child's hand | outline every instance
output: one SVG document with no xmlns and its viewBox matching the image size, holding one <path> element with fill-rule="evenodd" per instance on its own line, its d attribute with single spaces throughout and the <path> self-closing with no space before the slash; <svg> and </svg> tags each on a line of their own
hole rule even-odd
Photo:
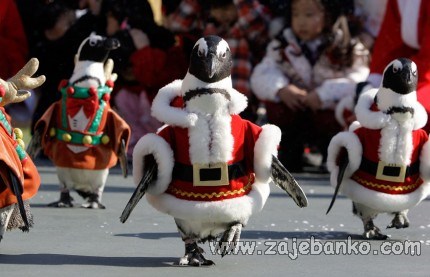
<svg viewBox="0 0 430 277">
<path fill-rule="evenodd" d="M 313 92 L 309 93 L 306 98 L 305 101 L 305 105 L 309 108 L 314 112 L 315 112 L 321 108 L 322 104 L 322 103 L 318 95 L 314 90 Z"/>
<path fill-rule="evenodd" d="M 148 36 L 142 31 L 143 30 L 133 28 L 129 30 L 129 33 L 133 40 L 135 46 L 138 50 L 143 48 L 149 45 L 150 43 Z"/>
<path fill-rule="evenodd" d="M 278 94 L 281 100 L 289 109 L 293 111 L 304 110 L 305 108 L 304 102 L 306 98 L 307 94 L 307 91 L 301 89 L 294 85 L 289 85 L 279 90 Z"/>
</svg>

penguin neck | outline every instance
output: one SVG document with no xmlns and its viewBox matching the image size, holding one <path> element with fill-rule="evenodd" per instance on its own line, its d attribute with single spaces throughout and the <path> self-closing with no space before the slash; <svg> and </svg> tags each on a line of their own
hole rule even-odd
<svg viewBox="0 0 430 277">
<path fill-rule="evenodd" d="M 75 65 L 73 73 L 69 81 L 70 83 L 74 83 L 77 80 L 85 76 L 94 77 L 100 80 L 100 84 L 103 85 L 105 84 L 106 80 L 104 72 L 104 65 L 102 62 L 86 61 L 78 61 Z M 93 80 L 90 79 L 85 81 L 76 83 L 78 84 L 75 85 L 85 87 L 96 86 L 97 88 L 98 84 Z"/>
<path fill-rule="evenodd" d="M 227 90 L 231 88 L 232 88 L 232 81 L 230 76 L 227 77 L 223 79 L 213 83 L 208 83 L 200 80 L 193 75 L 188 72 L 187 73 L 183 80 L 181 88 L 182 93 L 185 94 L 187 91 L 199 88 L 212 88 L 223 89 Z"/>
</svg>

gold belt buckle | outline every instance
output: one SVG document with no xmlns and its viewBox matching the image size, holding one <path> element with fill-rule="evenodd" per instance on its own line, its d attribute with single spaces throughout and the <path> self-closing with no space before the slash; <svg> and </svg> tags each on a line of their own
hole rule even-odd
<svg viewBox="0 0 430 277">
<path fill-rule="evenodd" d="M 229 183 L 228 171 L 228 167 L 227 163 L 225 163 L 219 162 L 221 163 L 209 164 L 201 164 L 197 163 L 193 164 L 193 186 L 221 186 L 228 185 Z M 202 173 L 203 175 L 205 170 L 215 170 L 215 173 L 219 179 L 202 180 Z"/>
<path fill-rule="evenodd" d="M 392 164 L 386 163 L 382 161 L 379 161 L 378 164 L 376 176 L 376 179 L 387 181 L 396 182 L 404 182 L 406 173 L 406 170 L 407 166 L 398 164 Z M 385 167 L 398 167 L 399 169 L 399 173 L 397 176 L 387 175 L 384 172 Z"/>
</svg>

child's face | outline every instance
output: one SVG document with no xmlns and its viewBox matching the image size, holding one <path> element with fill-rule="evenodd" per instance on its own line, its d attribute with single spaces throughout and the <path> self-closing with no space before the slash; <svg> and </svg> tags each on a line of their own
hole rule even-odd
<svg viewBox="0 0 430 277">
<path fill-rule="evenodd" d="M 295 0 L 292 4 L 292 29 L 294 33 L 300 40 L 305 41 L 309 41 L 314 39 L 318 37 L 322 32 L 325 24 L 324 20 L 325 14 L 322 6 L 319 2 L 319 0 Z"/>
<path fill-rule="evenodd" d="M 211 8 L 210 12 L 210 16 L 214 18 L 220 25 L 227 28 L 231 26 L 231 24 L 235 22 L 237 20 L 238 14 L 236 6 L 232 3 L 223 7 Z"/>
</svg>

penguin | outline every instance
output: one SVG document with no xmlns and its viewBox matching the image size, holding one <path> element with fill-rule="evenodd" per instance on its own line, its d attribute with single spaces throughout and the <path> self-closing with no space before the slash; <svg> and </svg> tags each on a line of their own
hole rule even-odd
<svg viewBox="0 0 430 277">
<path fill-rule="evenodd" d="M 6 230 L 19 229 L 27 233 L 33 225 L 33 216 L 30 209 L 29 201 L 38 191 L 40 184 L 40 177 L 35 165 L 25 151 L 25 146 L 23 140 L 23 132 L 18 128 L 13 128 L 10 117 L 5 111 L 4 106 L 10 103 L 16 103 L 21 102 L 30 97 L 31 93 L 26 89 L 33 89 L 43 84 L 46 79 L 44 75 L 36 77 L 31 77 L 38 70 L 39 62 L 36 58 L 32 58 L 18 73 L 7 81 L 0 79 L 0 168 L 0 241 L 2 240 Z"/>
<path fill-rule="evenodd" d="M 60 200 L 48 204 L 52 207 L 73 207 L 73 199 L 70 195 L 70 188 L 74 190 L 88 202 L 81 205 L 86 208 L 104 209 L 106 207 L 101 203 L 102 195 L 110 167 L 115 166 L 119 157 L 124 176 L 126 177 L 127 163 L 125 154 L 130 134 L 130 129 L 126 122 L 112 110 L 109 104 L 110 94 L 113 88 L 114 79 L 112 74 L 113 62 L 108 58 L 109 52 L 119 47 L 121 43 L 116 39 L 103 37 L 96 34 L 92 34 L 81 42 L 75 57 L 75 65 L 72 75 L 68 81 L 64 81 L 59 85 L 62 96 L 61 100 L 53 104 L 36 124 L 34 134 L 29 146 L 28 151 L 35 157 L 42 147 L 45 154 L 52 160 L 55 165 L 61 188 Z"/>
<path fill-rule="evenodd" d="M 179 265 L 198 266 L 214 265 L 213 261 L 205 258 L 200 243 L 217 240 L 217 251 L 222 257 L 233 251 L 240 239 L 241 232 L 252 215 L 262 209 L 270 192 L 269 183 L 274 182 L 289 194 L 299 207 L 307 207 L 306 195 L 294 178 L 276 157 L 281 135 L 279 127 L 267 124 L 261 127 L 241 118 L 238 114 L 246 108 L 247 100 L 245 96 L 233 88 L 231 78 L 232 54 L 226 41 L 218 36 L 204 36 L 196 42 L 191 53 L 188 71 L 183 80 L 176 80 L 162 88 L 154 99 L 151 114 L 166 125 L 155 134 L 147 134 L 139 140 L 133 152 L 133 177 L 137 187 L 126 206 L 119 220 L 124 223 L 140 199 L 146 194 L 148 202 L 158 211 L 172 216 L 185 246 L 185 255 L 179 259 Z"/>
<path fill-rule="evenodd" d="M 355 112 L 358 119 L 350 127 L 348 131 L 342 132 L 333 137 L 328 148 L 328 168 L 330 172 L 331 184 L 336 188 L 327 213 L 332 207 L 339 191 L 352 200 L 353 204 L 353 214 L 357 215 L 363 222 L 364 229 L 363 238 L 382 240 L 389 238 L 373 223 L 376 216 L 381 213 L 388 213 L 394 216 L 386 228 L 407 228 L 410 224 L 407 216 L 408 210 L 419 204 L 430 192 L 429 178 L 430 168 L 430 146 L 427 133 L 421 129 L 427 123 L 427 115 L 424 108 L 417 100 L 416 88 L 418 78 L 417 65 L 412 61 L 405 58 L 399 58 L 389 63 L 383 73 L 382 83 L 379 88 L 366 91 L 359 97 Z"/>
</svg>

